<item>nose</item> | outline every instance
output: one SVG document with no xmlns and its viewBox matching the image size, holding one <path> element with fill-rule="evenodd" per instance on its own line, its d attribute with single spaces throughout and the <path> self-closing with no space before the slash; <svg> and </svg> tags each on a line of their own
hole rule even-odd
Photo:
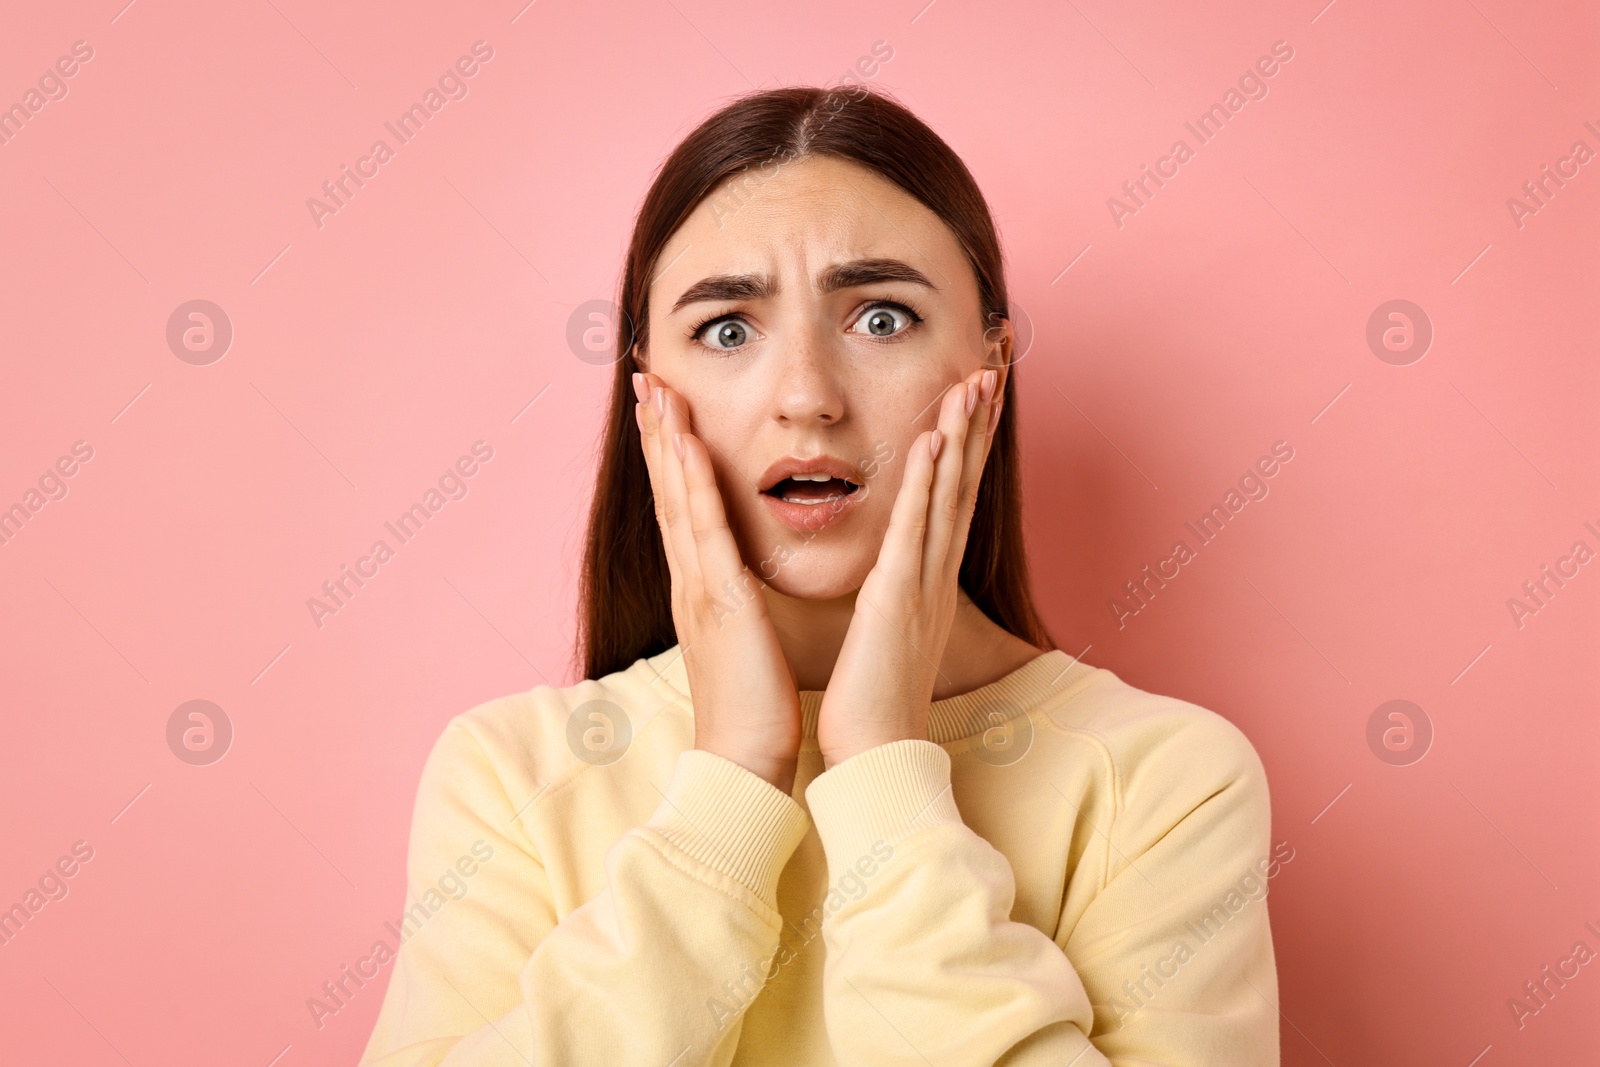
<svg viewBox="0 0 1600 1067">
<path fill-rule="evenodd" d="M 785 341 L 776 369 L 777 378 L 774 389 L 774 418 L 779 422 L 803 427 L 818 423 L 829 425 L 837 423 L 845 414 L 845 398 L 839 377 L 839 364 L 835 340 L 821 323 L 810 323 L 789 334 Z"/>
</svg>

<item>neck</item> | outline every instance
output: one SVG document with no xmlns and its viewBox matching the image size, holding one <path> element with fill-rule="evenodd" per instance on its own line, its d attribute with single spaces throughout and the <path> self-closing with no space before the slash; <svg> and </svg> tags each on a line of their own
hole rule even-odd
<svg viewBox="0 0 1600 1067">
<path fill-rule="evenodd" d="M 763 590 L 779 643 L 795 676 L 796 689 L 825 691 L 855 612 L 856 593 L 826 600 L 791 598 L 767 586 Z M 958 602 L 949 637 L 939 663 L 939 676 L 931 699 L 942 699 L 979 688 L 1013 671 L 1041 652 L 990 620 L 963 590 L 958 589 Z"/>
</svg>

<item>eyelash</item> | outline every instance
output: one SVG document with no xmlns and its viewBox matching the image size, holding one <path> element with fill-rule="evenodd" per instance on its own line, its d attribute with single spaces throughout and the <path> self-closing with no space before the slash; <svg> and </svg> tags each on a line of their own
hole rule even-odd
<svg viewBox="0 0 1600 1067">
<path fill-rule="evenodd" d="M 924 321 L 924 316 L 915 308 L 903 302 L 894 300 L 878 300 L 865 305 L 856 318 L 878 308 L 888 308 L 903 311 L 911 318 L 911 323 L 902 330 L 891 336 L 871 339 L 879 343 L 894 343 L 898 341 Z M 710 351 L 724 353 L 736 351 L 738 349 L 724 349 L 704 344 L 701 338 L 706 327 L 722 320 L 740 318 L 739 312 L 725 312 L 704 318 L 688 328 L 688 337 Z"/>
</svg>

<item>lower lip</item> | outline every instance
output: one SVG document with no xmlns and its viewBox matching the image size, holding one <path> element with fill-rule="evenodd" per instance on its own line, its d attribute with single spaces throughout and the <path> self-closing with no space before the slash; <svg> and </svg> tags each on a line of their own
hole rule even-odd
<svg viewBox="0 0 1600 1067">
<path fill-rule="evenodd" d="M 783 522 L 801 532 L 814 533 L 841 521 L 852 511 L 856 504 L 867 492 L 867 486 L 862 486 L 854 492 L 823 503 L 813 505 L 793 503 L 767 493 L 761 495 L 769 510 Z"/>
</svg>

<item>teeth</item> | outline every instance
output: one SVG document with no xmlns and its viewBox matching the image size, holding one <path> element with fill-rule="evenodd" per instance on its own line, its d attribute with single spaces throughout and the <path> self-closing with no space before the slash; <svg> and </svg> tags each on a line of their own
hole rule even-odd
<svg viewBox="0 0 1600 1067">
<path fill-rule="evenodd" d="M 843 494 L 834 494 L 822 500 L 806 499 L 795 499 L 786 496 L 782 498 L 785 502 L 810 506 L 829 503 L 843 498 Z"/>
<path fill-rule="evenodd" d="M 810 481 L 821 482 L 831 480 L 832 476 L 825 473 L 818 472 L 807 474 L 796 474 L 789 476 L 796 481 Z"/>
</svg>

